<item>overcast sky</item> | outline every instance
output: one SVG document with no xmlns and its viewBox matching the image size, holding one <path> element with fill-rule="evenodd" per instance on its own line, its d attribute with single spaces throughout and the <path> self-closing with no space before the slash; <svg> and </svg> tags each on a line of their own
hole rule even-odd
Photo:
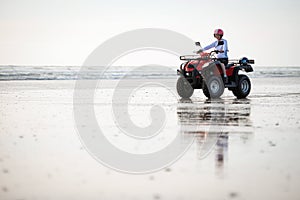
<svg viewBox="0 0 300 200">
<path fill-rule="evenodd" d="M 245 55 L 256 59 L 257 65 L 266 66 L 300 66 L 298 58 L 300 47 L 300 19 L 300 1 L 296 0 L 217 0 L 213 1 L 203 0 L 153 0 L 149 1 L 127 0 L 123 1 L 119 0 L 60 0 L 0 0 L 0 65 L 10 64 L 19 65 L 81 65 L 89 54 L 100 44 L 111 37 L 124 32 L 139 28 L 162 28 L 172 30 L 185 35 L 196 41 L 200 41 L 203 45 L 211 43 L 214 39 L 212 35 L 215 28 L 223 28 L 225 32 L 225 37 L 228 41 L 230 50 L 229 55 L 231 59 Z"/>
</svg>

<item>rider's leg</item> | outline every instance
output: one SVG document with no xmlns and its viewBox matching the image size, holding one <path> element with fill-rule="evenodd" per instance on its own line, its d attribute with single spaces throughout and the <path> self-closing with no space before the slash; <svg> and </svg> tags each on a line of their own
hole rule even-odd
<svg viewBox="0 0 300 200">
<path fill-rule="evenodd" d="M 224 75 L 225 82 L 227 82 L 227 76 L 225 67 L 224 63 L 221 63 L 221 67 L 223 72 L 223 77 Z"/>
<path fill-rule="evenodd" d="M 226 71 L 225 66 L 222 62 L 221 64 L 222 70 L 223 71 L 223 75 L 226 76 Z"/>
</svg>

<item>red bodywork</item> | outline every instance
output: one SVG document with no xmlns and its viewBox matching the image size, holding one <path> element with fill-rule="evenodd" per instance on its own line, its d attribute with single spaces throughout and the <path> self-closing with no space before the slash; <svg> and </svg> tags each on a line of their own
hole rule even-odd
<svg viewBox="0 0 300 200">
<path fill-rule="evenodd" d="M 226 69 L 226 72 L 227 76 L 232 76 L 233 74 L 233 73 L 235 66 L 233 66 L 228 69 Z"/>
<path fill-rule="evenodd" d="M 187 72 L 191 72 L 195 69 L 194 68 L 195 66 L 198 71 L 201 71 L 203 67 L 205 64 L 208 65 L 208 63 L 212 62 L 212 59 L 210 59 L 209 54 L 210 53 L 204 53 L 204 52 L 199 55 L 203 58 L 207 57 L 207 59 L 199 60 L 192 60 L 188 62 L 184 65 L 184 70 Z M 226 72 L 227 76 L 232 76 L 235 66 L 233 66 L 227 69 L 226 68 Z M 215 75 L 218 75 L 223 73 L 221 68 L 219 65 L 217 69 L 216 67 Z M 188 67 L 189 65 L 193 65 L 194 67 Z"/>
</svg>

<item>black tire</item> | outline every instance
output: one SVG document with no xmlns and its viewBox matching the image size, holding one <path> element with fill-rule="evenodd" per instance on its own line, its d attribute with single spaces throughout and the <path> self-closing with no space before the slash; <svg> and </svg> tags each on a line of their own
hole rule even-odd
<svg viewBox="0 0 300 200">
<path fill-rule="evenodd" d="M 207 83 L 203 82 L 202 90 L 203 90 L 204 95 L 208 98 L 210 98 L 210 94 L 206 84 Z"/>
<path fill-rule="evenodd" d="M 211 76 L 206 83 L 206 81 L 203 82 L 203 91 L 204 95 L 208 98 L 213 98 L 211 99 L 218 98 L 224 93 L 224 84 L 222 79 L 220 78 L 222 77 L 215 76 Z"/>
<path fill-rule="evenodd" d="M 239 99 L 245 98 L 249 95 L 251 88 L 251 83 L 249 78 L 247 77 L 249 76 L 243 75 L 238 75 L 237 87 L 232 89 L 233 94 Z"/>
<path fill-rule="evenodd" d="M 177 81 L 177 92 L 180 97 L 185 98 L 190 98 L 193 94 L 194 90 L 190 83 L 186 80 L 187 79 L 183 77 L 179 77 L 179 79 Z"/>
</svg>

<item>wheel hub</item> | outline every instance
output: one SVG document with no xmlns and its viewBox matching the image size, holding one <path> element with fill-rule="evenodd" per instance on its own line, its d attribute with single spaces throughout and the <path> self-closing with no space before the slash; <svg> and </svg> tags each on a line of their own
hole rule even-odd
<svg viewBox="0 0 300 200">
<path fill-rule="evenodd" d="M 212 93 L 217 93 L 219 91 L 220 87 L 219 83 L 217 83 L 219 82 L 215 80 L 213 81 L 212 81 L 210 85 L 210 89 Z"/>
<path fill-rule="evenodd" d="M 242 92 L 246 93 L 249 89 L 249 84 L 245 79 L 241 84 L 241 88 Z"/>
</svg>

